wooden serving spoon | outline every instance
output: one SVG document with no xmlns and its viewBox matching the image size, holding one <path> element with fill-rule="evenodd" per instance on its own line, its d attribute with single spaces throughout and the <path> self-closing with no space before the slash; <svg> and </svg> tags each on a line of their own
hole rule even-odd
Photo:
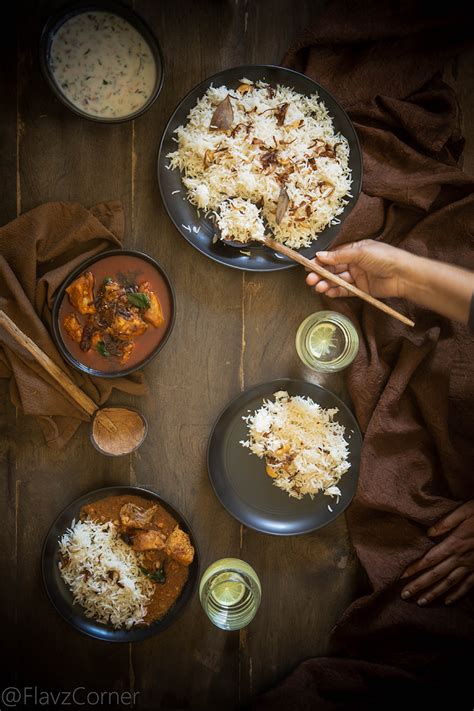
<svg viewBox="0 0 474 711">
<path fill-rule="evenodd" d="M 92 417 L 99 408 L 97 404 L 83 392 L 49 356 L 43 351 L 23 332 L 18 327 L 3 310 L 0 310 L 0 324 L 14 339 L 17 343 L 26 349 L 43 368 L 47 372 L 48 372 L 61 387 L 80 408 Z"/>
<path fill-rule="evenodd" d="M 105 412 L 74 383 L 65 372 L 24 333 L 16 325 L 3 310 L 0 310 L 0 325 L 15 341 L 29 352 L 40 366 L 49 374 L 69 397 L 91 418 L 100 419 L 100 425 L 104 428 L 124 446 L 124 438 L 134 434 L 127 431 L 122 431 L 111 418 L 119 422 L 124 422 L 131 411 L 127 408 L 115 407 L 107 407 Z M 130 445 L 130 451 L 136 448 L 136 438 Z M 91 434 L 94 438 L 94 429 Z M 120 454 L 127 453 L 121 450 Z"/>
<path fill-rule="evenodd" d="M 265 236 L 263 240 L 258 240 L 258 244 L 263 244 L 267 247 L 286 256 L 296 262 L 302 265 L 309 270 L 342 287 L 356 296 L 396 319 L 409 326 L 413 327 L 415 322 L 403 315 L 383 302 L 375 298 L 352 284 L 347 282 L 340 277 L 302 255 L 298 252 L 278 242 L 269 236 Z M 242 248 L 250 242 L 239 242 L 232 240 L 222 240 L 225 245 Z"/>
</svg>

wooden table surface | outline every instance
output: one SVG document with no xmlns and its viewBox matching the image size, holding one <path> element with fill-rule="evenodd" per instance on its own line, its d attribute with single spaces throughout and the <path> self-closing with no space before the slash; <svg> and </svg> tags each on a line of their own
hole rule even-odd
<svg viewBox="0 0 474 711">
<path fill-rule="evenodd" d="M 172 279 L 177 295 L 177 321 L 172 337 L 160 356 L 145 369 L 151 394 L 136 401 L 121 394 L 112 401 L 135 404 L 145 413 L 150 425 L 147 440 L 137 453 L 114 460 L 100 455 L 90 446 L 86 425 L 60 452 L 46 447 L 38 423 L 16 411 L 9 401 L 7 382 L 0 381 L 2 403 L 0 418 L 2 594 L 7 620 L 11 672 L 7 684 L 70 691 L 79 686 L 98 691 L 135 691 L 138 709 L 230 709 L 276 682 L 305 658 L 325 653 L 331 628 L 357 592 L 361 578 L 343 516 L 315 534 L 287 538 L 261 535 L 240 525 L 218 504 L 208 480 L 205 455 L 209 432 L 217 415 L 230 399 L 249 386 L 278 377 L 299 377 L 319 382 L 344 397 L 342 376 L 317 377 L 301 365 L 294 348 L 295 330 L 302 319 L 320 307 L 316 296 L 307 289 L 300 267 L 272 274 L 248 274 L 217 265 L 191 248 L 172 226 L 161 202 L 156 176 L 157 149 L 164 125 L 180 99 L 202 79 L 222 69 L 245 63 L 276 63 L 317 12 L 319 3 L 308 0 L 202 0 L 136 0 L 134 7 L 154 29 L 163 48 L 166 70 L 165 84 L 156 104 L 137 121 L 114 126 L 100 125 L 75 117 L 55 99 L 39 74 L 37 44 L 42 22 L 54 4 L 21 2 L 17 46 L 14 32 L 7 27 L 2 47 L 3 107 L 0 122 L 2 146 L 2 174 L 1 224 L 48 200 L 78 201 L 87 207 L 106 199 L 121 199 L 126 213 L 126 246 L 150 253 L 162 263 Z M 116 484 L 138 484 L 152 487 L 187 515 L 199 542 L 203 568 L 220 557 L 233 556 L 246 560 L 257 569 L 263 588 L 262 605 L 255 620 L 243 632 L 227 633 L 215 628 L 202 612 L 197 595 L 176 624 L 162 634 L 135 645 L 108 645 L 81 635 L 63 621 L 48 602 L 39 573 L 42 542 L 55 516 L 73 499 L 93 489 Z M 457 65 L 457 80 L 470 68 Z M 472 94 L 464 90 L 465 106 L 472 102 Z"/>
</svg>

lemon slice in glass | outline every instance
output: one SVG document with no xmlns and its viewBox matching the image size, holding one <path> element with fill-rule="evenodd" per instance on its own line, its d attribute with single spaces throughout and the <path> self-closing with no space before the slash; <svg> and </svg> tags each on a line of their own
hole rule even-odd
<svg viewBox="0 0 474 711">
<path fill-rule="evenodd" d="M 314 327 L 309 336 L 309 349 L 312 355 L 316 358 L 320 358 L 327 355 L 336 347 L 337 343 L 335 338 L 335 334 L 337 329 L 336 325 L 326 322 L 321 322 Z"/>
<path fill-rule="evenodd" d="M 244 584 L 236 580 L 236 574 L 231 572 L 227 572 L 220 575 L 214 580 L 211 592 L 212 595 L 219 604 L 225 607 L 230 607 L 239 603 L 242 599 L 245 592 L 245 588 Z"/>
</svg>

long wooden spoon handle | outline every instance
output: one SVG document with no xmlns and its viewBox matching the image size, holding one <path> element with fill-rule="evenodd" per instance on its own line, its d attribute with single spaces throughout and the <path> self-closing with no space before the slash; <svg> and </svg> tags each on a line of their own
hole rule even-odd
<svg viewBox="0 0 474 711">
<path fill-rule="evenodd" d="M 311 271 L 316 273 L 328 280 L 337 284 L 382 311 L 405 324 L 412 327 L 415 325 L 413 321 L 400 313 L 383 302 L 373 297 L 352 284 L 347 282 L 340 277 L 314 262 L 308 259 L 294 250 L 276 241 L 270 237 L 265 237 L 264 241 L 266 246 L 282 254 L 299 263 Z"/>
<path fill-rule="evenodd" d="M 90 398 L 57 366 L 55 362 L 34 343 L 26 334 L 22 332 L 3 310 L 0 310 L 0 324 L 12 337 L 15 341 L 26 349 L 34 358 L 56 381 L 63 389 L 85 412 L 91 416 L 95 413 L 98 407 L 94 401 Z"/>
</svg>

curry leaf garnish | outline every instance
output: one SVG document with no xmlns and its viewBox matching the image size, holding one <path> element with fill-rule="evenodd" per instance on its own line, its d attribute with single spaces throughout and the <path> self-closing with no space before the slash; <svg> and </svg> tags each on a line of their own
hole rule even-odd
<svg viewBox="0 0 474 711">
<path fill-rule="evenodd" d="M 102 356 L 106 357 L 110 356 L 110 354 L 107 348 L 105 343 L 102 340 L 97 342 L 96 347 L 97 350 Z"/>
<path fill-rule="evenodd" d="M 140 567 L 141 572 L 155 582 L 162 584 L 166 582 L 166 577 L 165 572 L 163 566 L 153 572 L 143 567 Z"/>
<path fill-rule="evenodd" d="M 150 300 L 146 293 L 139 292 L 128 292 L 127 295 L 128 301 L 133 305 L 145 310 L 150 308 Z"/>
</svg>

